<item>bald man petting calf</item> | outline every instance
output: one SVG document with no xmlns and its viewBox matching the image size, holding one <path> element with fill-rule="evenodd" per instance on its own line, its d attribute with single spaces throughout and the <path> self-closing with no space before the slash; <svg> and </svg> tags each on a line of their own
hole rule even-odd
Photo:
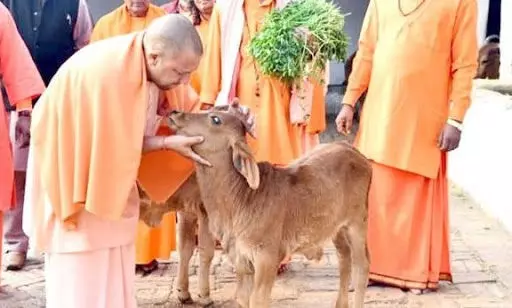
<svg viewBox="0 0 512 308">
<path fill-rule="evenodd" d="M 68 60 L 57 73 L 33 112 L 29 165 L 35 211 L 38 250 L 46 253 L 46 308 L 127 308 L 136 307 L 134 282 L 135 278 L 135 239 L 139 208 L 139 203 L 136 182 L 142 152 L 166 149 L 173 150 L 200 163 L 209 164 L 191 150 L 191 146 L 202 141 L 202 137 L 154 136 L 159 123 L 157 112 L 159 92 L 173 89 L 187 83 L 190 75 L 197 67 L 203 52 L 200 37 L 188 19 L 179 15 L 167 15 L 155 20 L 146 31 L 107 39 L 87 46 Z"/>
</svg>

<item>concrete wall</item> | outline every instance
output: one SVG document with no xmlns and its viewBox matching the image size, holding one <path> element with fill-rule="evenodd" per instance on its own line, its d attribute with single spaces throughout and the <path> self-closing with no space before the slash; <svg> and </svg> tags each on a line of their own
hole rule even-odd
<svg viewBox="0 0 512 308">
<path fill-rule="evenodd" d="M 351 14 L 345 17 L 345 30 L 350 38 L 350 43 L 348 51 L 349 56 L 357 47 L 362 23 L 369 1 L 370 0 L 332 0 L 341 10 L 345 14 Z M 330 76 L 329 85 L 340 85 L 344 80 L 344 68 L 342 63 L 332 62 L 330 68 Z"/>
<path fill-rule="evenodd" d="M 510 133 L 512 129 L 512 97 L 485 90 L 475 90 L 473 94 L 473 102 L 465 117 L 464 128 L 459 148 L 449 154 L 448 169 L 449 178 L 471 196 L 489 214 L 503 223 L 508 230 L 512 231 L 512 217 L 510 210 L 512 203 L 512 191 L 510 187 L 512 180 L 512 143 L 510 139 Z"/>
</svg>

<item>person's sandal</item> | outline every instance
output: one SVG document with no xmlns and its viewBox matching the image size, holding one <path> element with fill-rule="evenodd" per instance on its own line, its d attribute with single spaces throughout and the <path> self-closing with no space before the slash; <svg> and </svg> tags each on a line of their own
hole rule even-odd
<svg viewBox="0 0 512 308">
<path fill-rule="evenodd" d="M 5 256 L 6 260 L 6 270 L 9 271 L 17 271 L 21 270 L 25 266 L 26 258 L 26 253 L 19 252 L 13 251 L 8 251 Z"/>
<path fill-rule="evenodd" d="M 136 267 L 136 272 L 140 272 L 142 273 L 142 277 L 149 275 L 157 269 L 158 269 L 158 262 L 155 260 L 152 261 L 146 264 L 137 264 Z"/>
</svg>

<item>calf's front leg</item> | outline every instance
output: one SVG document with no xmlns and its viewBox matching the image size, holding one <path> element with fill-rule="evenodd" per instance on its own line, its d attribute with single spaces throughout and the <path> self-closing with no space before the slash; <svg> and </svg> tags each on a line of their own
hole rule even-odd
<svg viewBox="0 0 512 308">
<path fill-rule="evenodd" d="M 209 283 L 211 263 L 214 256 L 215 248 L 215 241 L 213 235 L 210 233 L 208 225 L 208 220 L 207 216 L 200 215 L 198 219 L 198 243 L 200 263 L 199 266 L 199 296 L 198 303 L 204 307 L 214 303 L 210 297 L 210 285 Z"/>
<path fill-rule="evenodd" d="M 177 241 L 177 245 L 179 256 L 178 277 L 177 286 L 178 298 L 181 303 L 186 304 L 190 304 L 193 302 L 189 291 L 189 270 L 190 260 L 193 254 L 195 246 L 195 234 L 197 222 L 197 217 L 195 214 L 186 212 L 178 211 L 177 214 L 178 218 L 177 229 L 178 240 Z"/>
</svg>

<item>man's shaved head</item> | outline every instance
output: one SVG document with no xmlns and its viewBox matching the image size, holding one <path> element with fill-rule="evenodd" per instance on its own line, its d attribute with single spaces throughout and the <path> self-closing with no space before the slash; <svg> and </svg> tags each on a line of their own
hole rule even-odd
<svg viewBox="0 0 512 308">
<path fill-rule="evenodd" d="M 150 24 L 145 32 L 143 43 L 145 53 L 149 79 L 157 84 L 161 89 L 169 89 L 179 84 L 188 82 L 190 75 L 197 67 L 203 52 L 203 47 L 200 36 L 192 23 L 186 17 L 179 14 L 169 14 L 156 19 Z"/>
<path fill-rule="evenodd" d="M 154 42 L 163 44 L 170 50 L 179 52 L 188 49 L 200 56 L 203 54 L 203 46 L 198 32 L 188 18 L 180 14 L 170 14 L 163 16 L 156 19 L 149 25 L 146 31 L 146 36 L 148 43 Z"/>
</svg>

